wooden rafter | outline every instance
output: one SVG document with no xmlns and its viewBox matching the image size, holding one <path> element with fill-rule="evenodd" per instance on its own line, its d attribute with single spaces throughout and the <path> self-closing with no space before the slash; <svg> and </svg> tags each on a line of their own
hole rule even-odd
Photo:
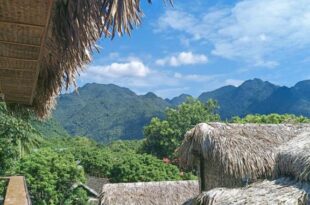
<svg viewBox="0 0 310 205">
<path fill-rule="evenodd" d="M 0 24 L 13 24 L 17 25 L 30 27 L 37 28 L 45 28 L 45 27 L 44 25 L 32 24 L 20 22 L 8 21 L 0 20 Z"/>
<path fill-rule="evenodd" d="M 28 59 L 15 57 L 5 56 L 0 56 L 0 60 L 2 58 L 6 59 L 17 60 L 27 61 L 36 62 L 39 60 L 35 59 Z"/>
<path fill-rule="evenodd" d="M 10 41 L 6 41 L 0 40 L 0 43 L 14 45 L 26 46 L 33 47 L 40 47 L 40 45 L 29 44 L 25 43 L 19 43 Z"/>
<path fill-rule="evenodd" d="M 30 99 L 29 104 L 32 104 L 36 89 L 38 80 L 38 78 L 40 70 L 40 60 L 42 59 L 44 50 L 44 45 L 47 35 L 49 27 L 50 20 L 53 4 L 53 0 L 48 0 L 48 12 L 45 27 L 43 33 L 41 37 L 41 42 L 40 51 L 38 59 L 38 62 L 35 75 L 35 79 L 33 84 L 33 88 L 32 90 Z"/>
</svg>

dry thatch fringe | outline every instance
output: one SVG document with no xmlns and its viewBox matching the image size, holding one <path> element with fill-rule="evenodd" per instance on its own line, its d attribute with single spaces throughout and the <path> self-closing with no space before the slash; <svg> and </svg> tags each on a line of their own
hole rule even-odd
<svg viewBox="0 0 310 205">
<path fill-rule="evenodd" d="M 120 205 L 118 204 L 127 205 L 152 205 L 156 204 L 165 205 L 178 205 L 182 204 L 188 200 L 199 194 L 199 188 L 198 181 L 164 181 L 162 182 L 149 182 L 129 183 L 107 184 L 103 186 L 101 201 L 100 205 Z"/>
<path fill-rule="evenodd" d="M 68 89 L 69 85 L 75 84 L 75 77 L 83 68 L 83 66 L 91 61 L 91 54 L 96 48 L 95 43 L 103 33 L 107 37 L 114 37 L 117 32 L 120 36 L 126 33 L 130 35 L 132 29 L 141 23 L 141 18 L 143 14 L 140 7 L 140 0 L 56 0 L 53 10 L 49 29 L 47 42 L 45 42 L 45 50 L 41 65 L 35 98 L 33 103 L 35 111 L 40 118 L 46 117 L 54 106 L 56 101 L 55 99 L 62 89 Z"/>
<path fill-rule="evenodd" d="M 297 180 L 310 182 L 310 128 L 304 132 L 304 133 L 281 146 L 278 150 L 278 153 L 276 159 L 276 166 L 275 171 L 277 176 L 288 176 L 293 177 Z"/>
<path fill-rule="evenodd" d="M 185 138 L 177 153 L 180 157 L 181 166 L 186 167 L 193 167 L 197 162 L 199 156 L 203 156 L 204 160 L 206 161 L 207 169 L 211 170 L 210 164 L 215 164 L 219 166 L 215 172 L 220 176 L 238 180 L 240 181 L 245 178 L 254 181 L 259 178 L 270 178 L 274 176 L 275 154 L 274 150 L 282 144 L 297 136 L 300 133 L 309 126 L 301 124 L 297 125 L 272 125 L 242 124 L 202 123 L 186 133 Z M 213 183 L 209 181 L 208 183 Z"/>
<path fill-rule="evenodd" d="M 255 204 L 259 205 L 264 204 L 284 204 L 288 205 L 299 204 L 309 204 L 308 194 L 310 194 L 310 185 L 306 183 L 297 182 L 286 178 L 281 178 L 274 181 L 270 181 L 256 182 L 245 188 L 233 188 L 235 189 L 219 188 L 213 189 L 207 192 L 203 192 L 197 197 L 186 203 L 186 205 L 221 205 L 228 204 L 232 205 Z"/>
</svg>

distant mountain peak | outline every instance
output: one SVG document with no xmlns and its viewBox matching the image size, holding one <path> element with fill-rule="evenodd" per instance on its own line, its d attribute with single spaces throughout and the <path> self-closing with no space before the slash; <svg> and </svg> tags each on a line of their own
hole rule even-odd
<svg viewBox="0 0 310 205">
<path fill-rule="evenodd" d="M 310 80 L 304 80 L 302 81 L 301 81 L 297 83 L 296 83 L 294 87 L 300 88 L 301 87 L 310 87 Z M 310 93 L 310 90 L 309 91 Z"/>
<path fill-rule="evenodd" d="M 270 82 L 266 81 L 264 81 L 258 78 L 254 78 L 254 79 L 247 80 L 242 83 L 239 87 L 250 85 L 258 85 L 271 84 Z"/>
<path fill-rule="evenodd" d="M 177 106 L 181 104 L 186 101 L 189 97 L 193 97 L 192 96 L 188 94 L 184 94 L 184 93 L 180 95 L 171 99 L 171 100 L 169 99 L 167 99 L 165 100 L 174 106 Z"/>
<path fill-rule="evenodd" d="M 142 96 L 149 98 L 158 98 L 158 97 L 155 93 L 151 92 L 149 92 L 144 95 Z"/>
</svg>

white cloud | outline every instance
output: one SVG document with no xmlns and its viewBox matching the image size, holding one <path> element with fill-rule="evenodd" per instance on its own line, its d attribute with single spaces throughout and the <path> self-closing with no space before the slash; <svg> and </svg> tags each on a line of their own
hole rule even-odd
<svg viewBox="0 0 310 205">
<path fill-rule="evenodd" d="M 87 71 L 90 75 L 94 75 L 98 77 L 112 77 L 116 78 L 121 77 L 143 77 L 147 76 L 150 72 L 150 69 L 140 61 L 138 60 L 134 60 L 124 63 L 113 63 L 109 65 L 103 66 L 90 66 Z"/>
<path fill-rule="evenodd" d="M 206 56 L 202 54 L 195 54 L 191 52 L 181 52 L 179 54 L 165 58 L 159 59 L 156 62 L 157 65 L 163 66 L 168 65 L 176 67 L 178 66 L 185 65 L 190 65 L 207 63 L 208 59 L 207 56 Z"/>
<path fill-rule="evenodd" d="M 117 62 L 106 65 L 98 65 L 89 66 L 85 72 L 81 73 L 79 80 L 80 85 L 84 84 L 88 82 L 94 82 L 98 83 L 107 84 L 112 83 L 121 86 L 127 87 L 131 89 L 140 94 L 150 91 L 155 91 L 163 97 L 171 97 L 175 95 L 179 95 L 181 90 L 190 85 L 199 85 L 203 82 L 205 84 L 214 81 L 214 76 L 203 75 L 199 74 L 185 74 L 177 73 L 169 71 L 162 71 L 151 69 L 140 60 L 136 58 L 128 58 L 126 62 L 121 63 Z"/>
<path fill-rule="evenodd" d="M 271 69 L 276 67 L 280 64 L 276 61 L 271 61 L 273 60 L 267 61 L 261 60 L 257 60 L 255 64 L 254 65 L 258 67 L 262 67 L 271 68 Z"/>
<path fill-rule="evenodd" d="M 228 79 L 226 80 L 225 81 L 225 85 L 230 85 L 237 86 L 241 85 L 244 81 L 243 80 L 233 79 Z"/>
<path fill-rule="evenodd" d="M 212 54 L 229 59 L 241 59 L 250 64 L 255 66 L 271 68 L 275 67 L 279 65 L 277 61 L 275 53 L 298 51 L 298 50 L 310 45 L 310 5 L 309 0 L 301 0 L 297 1 L 287 0 L 246 0 L 242 1 L 238 1 L 233 7 L 215 8 L 206 12 L 200 16 L 195 16 L 187 12 L 175 10 L 168 10 L 158 21 L 157 31 L 165 31 L 169 28 L 187 33 L 194 40 L 200 40 L 210 42 L 213 48 Z"/>
<path fill-rule="evenodd" d="M 214 78 L 215 76 L 204 75 L 192 74 L 188 74 L 174 73 L 173 77 L 177 79 L 183 80 L 184 81 L 201 82 L 206 82 Z"/>
</svg>

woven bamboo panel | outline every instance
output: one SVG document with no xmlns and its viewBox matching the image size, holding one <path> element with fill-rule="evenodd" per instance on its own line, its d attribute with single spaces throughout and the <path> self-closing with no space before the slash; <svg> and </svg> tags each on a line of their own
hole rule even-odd
<svg viewBox="0 0 310 205">
<path fill-rule="evenodd" d="M 5 94 L 5 100 L 8 102 L 16 102 L 23 103 L 27 104 L 29 100 L 31 93 L 31 87 L 27 86 L 28 87 L 22 87 L 2 86 L 2 89 Z"/>
<path fill-rule="evenodd" d="M 36 87 L 36 80 L 39 66 L 40 54 L 42 48 L 43 50 L 46 30 L 52 4 L 50 0 L 0 0 L 0 93 L 3 93 L 5 97 L 5 101 L 26 104 L 30 104 L 32 100 L 31 100 Z"/>
<path fill-rule="evenodd" d="M 0 41 L 5 41 L 18 43 L 36 45 L 40 46 L 42 34 L 44 30 L 44 28 L 43 27 L 39 27 L 33 26 L 31 27 L 20 24 L 12 24 L 5 22 L 0 22 Z"/>
<path fill-rule="evenodd" d="M 17 45 L 4 43 L 0 43 L 0 56 L 10 57 L 14 58 L 25 59 L 37 60 L 39 55 L 40 49 L 41 48 L 28 46 L 21 45 Z"/>
<path fill-rule="evenodd" d="M 40 25 L 44 26 L 46 24 L 46 20 L 48 12 L 48 1 L 44 0 L 1 0 L 0 3 L 0 21 L 24 23 L 27 24 L 36 25 Z"/>
<path fill-rule="evenodd" d="M 17 78 L 8 77 L 0 76 L 1 85 L 2 88 L 6 86 L 16 86 L 23 87 L 28 85 L 32 85 L 33 83 L 33 79 Z"/>
<path fill-rule="evenodd" d="M 32 86 L 21 86 L 23 87 L 19 86 L 20 87 L 6 85 L 6 86 L 1 88 L 4 90 L 8 90 L 11 91 L 22 92 L 26 94 L 27 96 L 29 93 L 29 88 L 30 90 Z"/>
<path fill-rule="evenodd" d="M 10 96 L 11 98 L 15 97 L 13 98 L 19 97 L 23 97 L 27 98 L 25 97 L 30 97 L 31 93 L 31 91 L 24 89 L 20 89 L 16 88 L 12 90 L 10 90 L 11 93 L 14 92 L 14 94 L 9 94 L 5 96 L 6 98 Z"/>
<path fill-rule="evenodd" d="M 17 59 L 12 59 L 8 58 L 0 57 L 0 69 L 20 70 L 27 71 L 35 71 L 35 70 L 37 66 L 37 61 L 33 61 Z"/>
<path fill-rule="evenodd" d="M 17 70 L 1 69 L 0 70 L 0 76 L 4 78 L 5 77 L 9 77 L 15 79 L 23 78 L 28 79 L 33 79 L 35 73 L 30 71 Z"/>
<path fill-rule="evenodd" d="M 7 94 L 6 96 L 5 94 L 5 101 L 11 103 L 17 103 L 24 104 L 28 104 L 29 96 L 23 96 Z"/>
</svg>

